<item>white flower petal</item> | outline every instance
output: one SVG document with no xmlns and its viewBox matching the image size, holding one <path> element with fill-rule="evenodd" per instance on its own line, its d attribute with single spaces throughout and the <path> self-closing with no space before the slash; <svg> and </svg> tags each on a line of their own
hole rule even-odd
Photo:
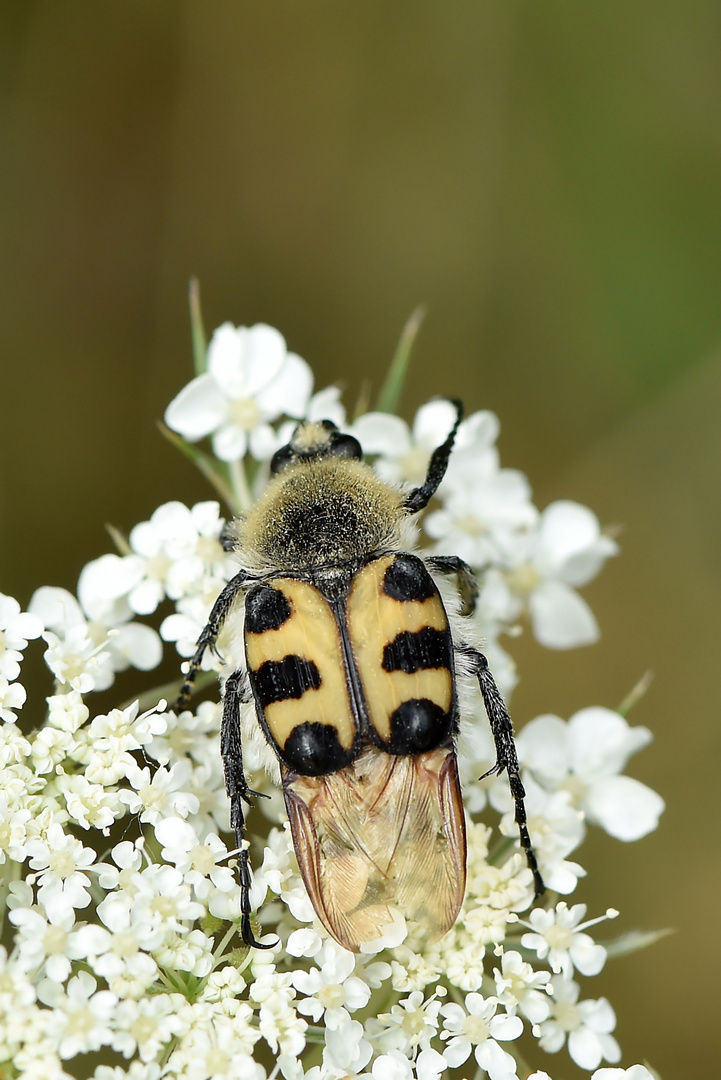
<svg viewBox="0 0 721 1080">
<path fill-rule="evenodd" d="M 534 634 L 538 641 L 547 648 L 564 649 L 593 643 L 599 639 L 599 629 L 592 611 L 583 599 L 568 586 L 559 581 L 550 580 L 544 582 L 535 589 L 529 600 L 529 608 Z"/>
<path fill-rule="evenodd" d="M 609 557 L 618 554 L 619 548 L 617 543 L 609 537 L 600 536 L 596 542 L 584 550 L 569 558 L 557 571 L 559 577 L 567 583 L 574 586 L 583 586 L 596 577 L 605 562 Z"/>
<path fill-rule="evenodd" d="M 589 821 L 599 824 L 609 835 L 626 842 L 638 840 L 657 828 L 659 818 L 665 807 L 664 800 L 654 791 L 633 778 L 622 776 L 615 776 L 601 779 L 589 789 L 584 805 L 584 809 Z"/>
<path fill-rule="evenodd" d="M 599 706 L 579 710 L 568 722 L 569 746 L 574 771 L 585 778 L 604 775 L 614 775 L 622 771 L 632 755 L 653 741 L 651 732 L 643 726 L 631 727 L 618 712 Z"/>
<path fill-rule="evenodd" d="M 340 400 L 340 389 L 336 386 L 329 386 L 318 392 L 310 399 L 306 413 L 307 419 L 315 421 L 326 419 L 331 420 L 342 430 L 346 424 L 345 408 Z"/>
<path fill-rule="evenodd" d="M 487 1071 L 491 1080 L 517 1080 L 516 1063 L 513 1057 L 505 1051 L 491 1038 L 476 1047 L 475 1056 L 479 1065 Z"/>
<path fill-rule="evenodd" d="M 160 662 L 162 658 L 162 645 L 157 632 L 152 628 L 139 623 L 131 623 L 117 629 L 109 640 L 109 644 L 115 657 L 119 654 L 126 659 L 129 664 L 139 670 L 146 671 L 154 669 Z"/>
<path fill-rule="evenodd" d="M 586 507 L 570 500 L 560 500 L 551 504 L 543 511 L 539 524 L 539 537 L 542 549 L 547 559 L 560 567 L 569 558 L 593 544 L 600 537 L 600 526 L 596 515 Z"/>
<path fill-rule="evenodd" d="M 245 359 L 247 378 L 246 394 L 255 396 L 263 388 L 269 384 L 279 372 L 287 356 L 285 339 L 278 330 L 268 325 L 260 323 L 248 328 L 245 343 Z"/>
<path fill-rule="evenodd" d="M 587 1027 L 583 1026 L 569 1033 L 568 1044 L 568 1050 L 573 1061 L 583 1069 L 591 1070 L 596 1068 L 601 1062 L 603 1055 L 601 1045 L 597 1035 Z"/>
<path fill-rule="evenodd" d="M 208 435 L 222 423 L 228 415 L 229 403 L 227 398 L 210 375 L 206 373 L 196 378 L 186 385 L 167 407 L 165 414 L 165 422 L 168 427 L 182 435 L 188 442 L 194 442 Z"/>
<path fill-rule="evenodd" d="M 492 1018 L 490 1022 L 490 1030 L 493 1038 L 502 1041 L 507 1041 L 514 1040 L 520 1037 L 523 1032 L 523 1023 L 520 1017 L 501 1013 Z"/>
<path fill-rule="evenodd" d="M 221 460 L 230 462 L 240 460 L 245 454 L 247 447 L 247 439 L 246 432 L 240 427 L 231 423 L 221 426 L 213 437 L 212 443 L 215 455 Z"/>
<path fill-rule="evenodd" d="M 352 426 L 351 433 L 360 443 L 365 454 L 382 454 L 394 457 L 404 455 L 410 448 L 410 434 L 407 424 L 400 418 L 387 413 L 377 412 L 369 412 L 358 418 Z"/>
<path fill-rule="evenodd" d="M 63 630 L 66 626 L 81 625 L 86 622 L 77 600 L 66 589 L 50 586 L 42 586 L 34 593 L 27 609 L 41 620 L 46 629 Z"/>
<path fill-rule="evenodd" d="M 454 425 L 456 418 L 456 408 L 449 400 L 443 398 L 430 401 L 419 408 L 413 421 L 413 436 L 415 441 L 430 448 L 434 448 L 443 443 Z"/>
<path fill-rule="evenodd" d="M 416 1062 L 416 1074 L 419 1080 L 437 1080 L 441 1073 L 445 1071 L 447 1067 L 446 1059 L 437 1051 L 431 1048 L 428 1048 L 421 1051 Z"/>
<path fill-rule="evenodd" d="M 256 399 L 261 412 L 266 419 L 273 420 L 282 415 L 300 418 L 305 414 L 313 384 L 313 375 L 308 363 L 295 354 L 290 352 L 276 375 L 258 393 Z"/>
<path fill-rule="evenodd" d="M 536 777 L 554 786 L 560 783 L 568 773 L 570 766 L 568 727 L 564 721 L 552 714 L 546 714 L 537 717 L 524 726 L 517 736 L 516 741 L 519 759 L 523 765 L 531 769 Z"/>
<path fill-rule="evenodd" d="M 248 331 L 246 327 L 236 327 L 230 322 L 225 322 L 213 332 L 208 348 L 207 358 L 208 374 L 224 397 L 231 400 L 249 396 L 251 392 L 247 375 L 246 346 Z"/>
<path fill-rule="evenodd" d="M 443 1052 L 443 1056 L 451 1068 L 455 1068 L 463 1064 L 469 1056 L 472 1048 L 469 1040 L 462 1036 L 456 1036 L 449 1041 Z"/>
</svg>

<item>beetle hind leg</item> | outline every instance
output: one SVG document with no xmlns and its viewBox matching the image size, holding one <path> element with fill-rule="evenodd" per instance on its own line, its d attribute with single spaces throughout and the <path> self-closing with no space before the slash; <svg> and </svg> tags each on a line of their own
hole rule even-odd
<svg viewBox="0 0 721 1080">
<path fill-rule="evenodd" d="M 230 802 L 230 813 L 231 827 L 234 831 L 239 852 L 238 861 L 238 871 L 240 890 L 241 922 L 241 935 L 245 944 L 252 948 L 271 949 L 276 943 L 262 944 L 255 939 L 251 923 L 250 887 L 252 882 L 247 843 L 244 836 L 245 818 L 243 808 L 243 801 L 251 807 L 253 797 L 268 797 L 250 789 L 243 770 L 240 717 L 240 704 L 251 700 L 245 672 L 237 671 L 227 679 L 225 687 L 221 733 L 221 754 L 224 766 L 226 789 Z"/>
<path fill-rule="evenodd" d="M 462 652 L 471 659 L 493 735 L 496 751 L 496 762 L 481 779 L 491 774 L 499 775 L 506 770 L 515 809 L 515 820 L 518 827 L 521 847 L 525 854 L 527 864 L 533 875 L 535 900 L 545 892 L 545 885 L 539 870 L 537 859 L 529 834 L 525 804 L 525 790 L 521 779 L 511 720 L 508 710 L 489 669 L 486 657 L 480 651 L 464 645 Z"/>
</svg>

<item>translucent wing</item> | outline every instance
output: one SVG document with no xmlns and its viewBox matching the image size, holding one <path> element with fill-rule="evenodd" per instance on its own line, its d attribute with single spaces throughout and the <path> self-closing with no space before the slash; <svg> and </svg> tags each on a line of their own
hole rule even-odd
<svg viewBox="0 0 721 1080">
<path fill-rule="evenodd" d="M 393 920 L 393 909 L 424 927 L 432 939 L 442 936 L 454 923 L 464 897 L 466 852 L 465 824 L 455 752 L 450 746 L 411 756 L 393 756 L 369 746 L 353 764 L 322 777 L 305 777 L 284 770 L 285 797 L 299 866 L 316 912 L 328 931 L 342 946 L 357 952 L 361 944 L 378 939 Z"/>
</svg>

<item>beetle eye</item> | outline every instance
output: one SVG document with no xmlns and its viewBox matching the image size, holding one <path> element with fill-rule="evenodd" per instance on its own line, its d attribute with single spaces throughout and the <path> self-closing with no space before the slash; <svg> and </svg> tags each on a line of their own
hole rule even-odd
<svg viewBox="0 0 721 1080">
<path fill-rule="evenodd" d="M 339 457 L 361 459 L 363 455 L 362 449 L 360 443 L 355 437 L 345 434 L 340 434 L 332 440 L 331 447 L 332 454 Z"/>
<path fill-rule="evenodd" d="M 280 448 L 273 456 L 270 463 L 270 471 L 272 475 L 278 474 L 282 471 L 294 460 L 296 455 L 289 444 Z"/>
</svg>

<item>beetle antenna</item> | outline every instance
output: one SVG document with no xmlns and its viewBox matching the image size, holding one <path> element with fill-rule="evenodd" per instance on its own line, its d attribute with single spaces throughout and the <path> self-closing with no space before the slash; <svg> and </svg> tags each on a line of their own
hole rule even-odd
<svg viewBox="0 0 721 1080">
<path fill-rule="evenodd" d="M 450 456 L 464 412 L 463 403 L 457 399 L 450 399 L 456 410 L 456 418 L 452 428 L 444 443 L 435 449 L 430 459 L 424 483 L 410 492 L 404 501 L 403 506 L 409 513 L 415 514 L 426 507 L 438 488 L 446 472 Z"/>
</svg>

